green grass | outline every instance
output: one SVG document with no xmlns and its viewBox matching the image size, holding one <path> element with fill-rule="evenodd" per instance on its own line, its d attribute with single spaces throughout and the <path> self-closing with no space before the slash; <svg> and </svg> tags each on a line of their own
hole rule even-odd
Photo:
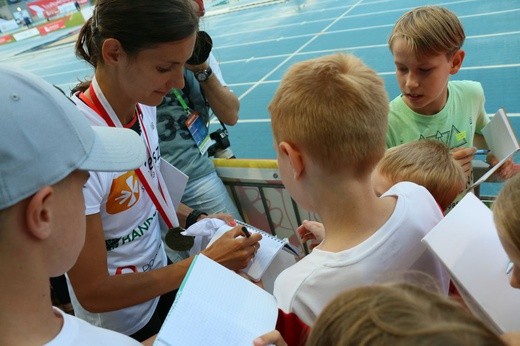
<svg viewBox="0 0 520 346">
<path fill-rule="evenodd" d="M 65 23 L 65 28 L 75 27 L 76 26 L 82 25 L 85 21 L 81 13 L 79 12 L 75 12 L 69 16 L 68 21 L 66 18 Z"/>
</svg>

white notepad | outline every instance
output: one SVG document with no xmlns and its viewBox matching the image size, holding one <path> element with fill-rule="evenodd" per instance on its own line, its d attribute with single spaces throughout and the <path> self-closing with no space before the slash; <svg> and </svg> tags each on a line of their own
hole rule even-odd
<svg viewBox="0 0 520 346">
<path fill-rule="evenodd" d="M 153 345 L 181 345 L 185 346 L 214 345 L 252 345 L 253 340 L 275 328 L 278 313 L 276 301 L 273 296 L 251 282 L 203 255 L 197 255 L 193 261 L 164 323 Z"/>
<path fill-rule="evenodd" d="M 481 130 L 491 152 L 500 162 L 491 168 L 469 188 L 472 189 L 488 179 L 491 175 L 515 153 L 520 150 L 520 146 L 504 109 L 500 108 L 486 126 Z"/>
<path fill-rule="evenodd" d="M 254 258 L 243 271 L 246 274 L 254 281 L 258 281 L 262 279 L 262 277 L 280 251 L 285 247 L 294 253 L 295 257 L 298 255 L 297 251 L 290 245 L 287 239 L 282 239 L 245 223 L 238 221 L 236 221 L 238 225 L 244 226 L 252 233 L 260 233 L 263 238 L 259 241 L 260 246 Z M 219 228 L 213 236 L 208 245 L 209 246 L 217 239 L 232 228 L 234 228 L 228 225 L 224 225 Z"/>
<path fill-rule="evenodd" d="M 439 258 L 449 271 L 465 302 L 475 314 L 484 319 L 499 332 L 520 331 L 520 290 L 512 288 L 509 283 L 509 277 L 506 273 L 509 259 L 502 247 L 493 221 L 491 209 L 487 208 L 473 193 L 469 193 L 422 239 Z"/>
</svg>

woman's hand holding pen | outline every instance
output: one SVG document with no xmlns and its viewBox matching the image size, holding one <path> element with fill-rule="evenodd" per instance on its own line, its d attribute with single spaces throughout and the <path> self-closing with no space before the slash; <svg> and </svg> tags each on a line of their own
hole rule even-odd
<svg viewBox="0 0 520 346">
<path fill-rule="evenodd" d="M 251 233 L 248 238 L 247 234 L 243 231 L 241 226 L 237 226 L 225 233 L 210 246 L 201 252 L 203 254 L 231 270 L 239 270 L 245 268 L 254 256 L 260 246 L 259 242 L 262 237 L 259 233 Z"/>
</svg>

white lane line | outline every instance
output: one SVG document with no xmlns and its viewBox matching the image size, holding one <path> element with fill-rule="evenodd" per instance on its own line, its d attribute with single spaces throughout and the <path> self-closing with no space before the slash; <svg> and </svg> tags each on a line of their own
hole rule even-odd
<svg viewBox="0 0 520 346">
<path fill-rule="evenodd" d="M 325 32 L 331 27 L 338 21 L 359 5 L 363 0 L 359 0 L 357 3 L 352 6 L 340 16 L 333 21 L 318 33 L 317 33 L 309 40 L 301 46 L 283 61 L 279 64 L 273 69 L 265 75 L 256 83 L 247 90 L 241 95 L 239 96 L 239 100 L 243 99 L 246 96 L 265 80 L 280 68 L 285 65 L 285 63 L 291 59 L 307 46 L 317 39 L 321 34 Z"/>
<path fill-rule="evenodd" d="M 262 123 L 270 123 L 270 119 L 268 118 L 257 118 L 255 119 L 248 119 L 238 120 L 238 123 L 243 124 Z M 508 117 L 517 118 L 515 117 L 520 117 L 520 113 L 507 113 Z M 212 124 L 216 124 L 219 122 L 216 120 L 212 120 L 211 122 Z M 491 113 L 487 115 L 491 117 L 495 114 L 493 112 L 491 115 Z"/>
</svg>

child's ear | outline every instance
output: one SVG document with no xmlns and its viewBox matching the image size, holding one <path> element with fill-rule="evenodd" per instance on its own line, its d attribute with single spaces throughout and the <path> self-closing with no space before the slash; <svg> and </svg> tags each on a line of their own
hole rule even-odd
<svg viewBox="0 0 520 346">
<path fill-rule="evenodd" d="M 464 51 L 459 49 L 453 56 L 451 59 L 451 61 L 450 74 L 454 75 L 455 74 L 459 71 L 462 65 L 465 56 L 465 52 Z"/>
<path fill-rule="evenodd" d="M 52 187 L 46 186 L 38 191 L 31 197 L 26 209 L 25 217 L 26 219 L 27 229 L 31 236 L 41 240 L 48 238 L 51 233 L 51 224 L 52 214 L 50 204 L 51 206 L 51 199 L 54 192 Z"/>
<path fill-rule="evenodd" d="M 287 156 L 293 171 L 293 175 L 294 179 L 298 179 L 304 171 L 304 163 L 302 155 L 299 149 L 294 145 L 287 142 L 279 142 L 278 148 L 281 154 Z"/>
<path fill-rule="evenodd" d="M 117 63 L 124 52 L 122 48 L 121 43 L 116 39 L 112 38 L 108 38 L 103 42 L 102 47 L 102 54 L 104 63 L 109 64 Z"/>
</svg>

